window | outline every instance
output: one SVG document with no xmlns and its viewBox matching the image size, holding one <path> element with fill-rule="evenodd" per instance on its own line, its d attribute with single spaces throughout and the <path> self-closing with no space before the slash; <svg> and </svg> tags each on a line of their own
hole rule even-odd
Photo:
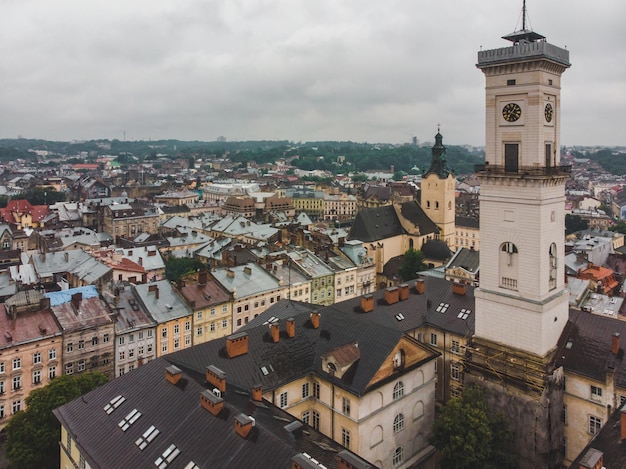
<svg viewBox="0 0 626 469">
<path fill-rule="evenodd" d="M 162 336 L 162 338 L 167 338 L 167 328 L 162 328 L 161 334 Z"/>
<path fill-rule="evenodd" d="M 311 427 L 315 429 L 315 430 L 319 430 L 320 426 L 320 416 L 318 412 L 312 410 L 311 415 Z"/>
<path fill-rule="evenodd" d="M 222 312 L 226 313 L 228 310 L 228 305 L 226 304 L 222 306 Z M 262 306 L 264 303 L 264 301 L 262 301 Z"/>
<path fill-rule="evenodd" d="M 228 321 L 229 320 L 225 319 L 222 322 L 222 328 L 227 328 L 228 326 Z"/>
<path fill-rule="evenodd" d="M 148 330 L 147 332 L 147 336 L 148 338 L 152 338 L 153 336 L 153 332 L 152 330 Z"/>
<path fill-rule="evenodd" d="M 141 331 L 139 332 L 138 333 L 138 340 L 142 340 L 144 337 L 144 333 L 145 332 Z"/>
<path fill-rule="evenodd" d="M 516 85 L 516 80 L 514 79 L 508 79 L 507 82 L 507 86 L 512 86 Z"/>
<path fill-rule="evenodd" d="M 396 466 L 400 465 L 403 461 L 403 448 L 399 447 L 395 449 L 395 450 L 392 461 L 393 465 Z"/>
<path fill-rule="evenodd" d="M 589 419 L 589 433 L 593 435 L 597 434 L 601 429 L 602 425 L 602 419 L 599 418 L 594 416 L 590 416 Z"/>
<path fill-rule="evenodd" d="M 33 364 L 41 364 L 42 360 L 42 357 L 40 352 L 37 352 L 33 354 Z"/>
<path fill-rule="evenodd" d="M 460 368 L 460 364 L 456 362 L 452 362 L 451 365 L 451 378 L 456 381 L 460 381 L 460 374 L 461 376 Z"/>
<path fill-rule="evenodd" d="M 200 327 L 197 327 L 197 336 L 201 336 L 203 331 L 203 330 L 202 326 L 198 326 Z"/>
<path fill-rule="evenodd" d="M 320 399 L 320 386 L 319 382 L 313 382 L 313 397 L 317 398 L 315 399 Z"/>
<path fill-rule="evenodd" d="M 119 352 L 119 360 L 125 360 L 125 350 L 124 352 L 123 350 Z"/>
<path fill-rule="evenodd" d="M 48 379 L 51 380 L 56 377 L 56 366 L 50 366 L 48 369 Z"/>
<path fill-rule="evenodd" d="M 83 340 L 79 340 L 78 345 L 78 350 L 84 350 L 85 346 L 85 341 Z"/>
<path fill-rule="evenodd" d="M 504 152 L 505 160 L 505 172 L 517 173 L 519 168 L 519 144 L 515 143 L 511 144 L 505 144 Z"/>
<path fill-rule="evenodd" d="M 135 355 L 134 348 L 129 348 L 128 353 L 128 357 L 130 358 L 134 358 L 134 353 Z"/>
<path fill-rule="evenodd" d="M 460 345 L 458 340 L 452 340 L 451 343 L 451 351 L 454 353 L 458 354 L 460 350 Z"/>
<path fill-rule="evenodd" d="M 310 394 L 310 383 L 303 383 L 302 386 L 302 398 L 308 398 Z"/>
<path fill-rule="evenodd" d="M 395 384 L 393 391 L 393 400 L 396 400 L 402 398 L 404 394 L 404 388 L 403 383 L 404 382 L 400 381 L 399 382 Z"/>
<path fill-rule="evenodd" d="M 350 447 L 350 436 L 351 438 L 350 432 L 348 429 L 342 428 L 342 444 L 345 448 L 349 449 Z"/>
<path fill-rule="evenodd" d="M 190 321 L 186 321 L 185 324 L 185 331 L 190 331 L 191 329 L 191 323 Z"/>
<path fill-rule="evenodd" d="M 552 289 L 556 288 L 557 276 L 557 248 L 555 243 L 552 243 L 549 248 L 550 266 L 549 287 Z"/>
<path fill-rule="evenodd" d="M 186 347 L 191 345 L 191 336 L 187 335 L 186 337 L 185 335 L 185 347 Z"/>
<path fill-rule="evenodd" d="M 285 390 L 285 392 L 282 392 L 279 397 L 279 404 L 282 409 L 288 405 L 288 394 Z"/>
<path fill-rule="evenodd" d="M 162 353 L 167 353 L 168 349 L 168 344 L 164 342 L 162 345 Z"/>
<path fill-rule="evenodd" d="M 22 377 L 20 376 L 14 376 L 12 379 L 12 390 L 14 391 L 19 390 L 22 386 Z"/>
<path fill-rule="evenodd" d="M 130 334 L 129 337 L 129 343 L 133 343 L 135 341 L 134 334 Z"/>
<path fill-rule="evenodd" d="M 108 343 L 110 338 L 109 339 L 109 335 L 108 333 L 103 335 L 103 343 Z"/>
<path fill-rule="evenodd" d="M 561 421 L 565 424 L 567 424 L 567 406 L 565 405 L 564 404 L 562 409 L 561 416 Z"/>
<path fill-rule="evenodd" d="M 180 332 L 180 326 L 179 324 L 175 324 L 174 326 L 174 330 L 173 331 L 175 335 L 178 335 Z"/>
<path fill-rule="evenodd" d="M 41 382 L 41 370 L 37 370 L 33 371 L 33 384 L 40 384 Z"/>
<path fill-rule="evenodd" d="M 12 413 L 14 414 L 20 411 L 21 409 L 21 400 L 16 400 L 12 402 Z"/>
<path fill-rule="evenodd" d="M 92 345 L 93 346 L 97 345 L 99 341 L 98 337 L 97 336 L 93 336 L 91 341 Z"/>
<path fill-rule="evenodd" d="M 203 312 L 202 311 L 198 311 L 197 314 L 197 319 L 200 320 L 201 320 L 203 316 Z"/>
<path fill-rule="evenodd" d="M 178 350 L 180 347 L 180 340 L 179 338 L 175 338 L 174 341 L 174 350 Z"/>
<path fill-rule="evenodd" d="M 216 328 L 216 324 L 215 323 L 211 323 L 210 326 L 210 330 L 211 332 L 215 332 Z"/>
<path fill-rule="evenodd" d="M 5 387 L 5 383 L 4 381 L 0 381 L 0 394 L 4 394 L 6 391 Z"/>
<path fill-rule="evenodd" d="M 4 405 L 0 405 L 0 419 L 3 419 L 5 416 L 5 410 Z"/>
<path fill-rule="evenodd" d="M 591 399 L 596 400 L 601 400 L 602 398 L 602 388 L 591 385 Z"/>
<path fill-rule="evenodd" d="M 0 373 L 5 373 L 5 364 L 4 362 L 0 362 Z"/>
<path fill-rule="evenodd" d="M 342 411 L 344 415 L 350 415 L 350 400 L 344 397 L 342 399 Z"/>
<path fill-rule="evenodd" d="M 118 342 L 119 345 L 124 345 L 125 343 L 125 338 L 126 337 L 123 336 L 119 337 Z"/>
<path fill-rule="evenodd" d="M 84 371 L 86 367 L 86 363 L 85 360 L 79 360 L 78 362 L 77 371 L 80 372 Z"/>
<path fill-rule="evenodd" d="M 239 328 L 242 324 L 241 318 L 238 318 L 237 321 L 237 323 L 236 323 Z"/>
<path fill-rule="evenodd" d="M 431 333 L 430 336 L 430 344 L 434 346 L 437 346 L 437 335 L 435 333 Z"/>
<path fill-rule="evenodd" d="M 16 370 L 21 369 L 21 358 L 17 357 L 19 358 L 14 358 L 12 361 L 12 370 Z"/>
<path fill-rule="evenodd" d="M 403 430 L 405 425 L 404 420 L 404 415 L 400 413 L 395 416 L 393 424 L 393 429 L 394 433 L 398 433 L 399 431 Z"/>
</svg>

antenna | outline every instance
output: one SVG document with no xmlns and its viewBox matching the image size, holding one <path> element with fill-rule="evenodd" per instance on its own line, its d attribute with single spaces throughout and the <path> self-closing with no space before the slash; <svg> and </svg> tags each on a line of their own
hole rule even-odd
<svg viewBox="0 0 626 469">
<path fill-rule="evenodd" d="M 526 30 L 526 17 L 527 13 L 526 6 L 526 0 L 523 0 L 522 19 L 522 30 Z"/>
</svg>

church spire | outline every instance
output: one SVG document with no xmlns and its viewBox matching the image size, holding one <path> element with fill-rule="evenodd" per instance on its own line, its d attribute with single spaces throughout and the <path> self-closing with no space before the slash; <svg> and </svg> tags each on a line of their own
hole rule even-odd
<svg viewBox="0 0 626 469">
<path fill-rule="evenodd" d="M 431 165 L 427 172 L 423 175 L 425 176 L 432 173 L 436 173 L 441 179 L 446 179 L 452 171 L 450 169 L 447 164 L 446 155 L 446 147 L 442 144 L 443 137 L 440 132 L 440 129 L 438 125 L 438 131 L 435 137 L 435 143 L 432 149 Z"/>
</svg>

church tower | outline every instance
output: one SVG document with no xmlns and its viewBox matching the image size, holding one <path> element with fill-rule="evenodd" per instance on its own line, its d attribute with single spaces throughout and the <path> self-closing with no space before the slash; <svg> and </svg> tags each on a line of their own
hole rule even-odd
<svg viewBox="0 0 626 469">
<path fill-rule="evenodd" d="M 435 139 L 435 144 L 432 148 L 431 166 L 423 176 L 421 184 L 421 207 L 428 216 L 440 229 L 440 239 L 447 243 L 450 248 L 454 248 L 455 222 L 455 199 L 456 181 L 453 173 L 447 165 L 446 154 L 446 148 L 442 142 L 443 138 L 438 129 Z"/>
<path fill-rule="evenodd" d="M 524 2 L 522 29 L 503 37 L 511 43 L 508 47 L 479 51 L 477 66 L 486 77 L 486 144 L 485 165 L 476 173 L 480 180 L 480 260 L 481 270 L 480 287 L 475 292 L 475 334 L 468 354 L 467 379 L 490 389 L 491 404 L 510 416 L 514 426 L 516 452 L 520 459 L 520 467 L 559 467 L 562 432 L 560 417 L 562 406 L 562 378 L 560 370 L 554 367 L 554 351 L 568 319 L 568 296 L 564 282 L 564 216 L 565 186 L 571 167 L 560 165 L 560 103 L 561 75 L 570 65 L 568 51 L 547 42 L 545 37 L 526 28 L 526 11 Z"/>
</svg>

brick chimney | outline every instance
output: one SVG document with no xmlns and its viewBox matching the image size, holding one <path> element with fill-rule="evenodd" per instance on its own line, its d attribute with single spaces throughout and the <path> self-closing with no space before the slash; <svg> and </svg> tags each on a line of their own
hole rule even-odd
<svg viewBox="0 0 626 469">
<path fill-rule="evenodd" d="M 418 294 L 420 294 L 420 295 L 425 293 L 425 280 L 423 279 L 417 279 L 415 283 L 415 286 Z"/>
<path fill-rule="evenodd" d="M 226 373 L 221 370 L 213 365 L 208 365 L 205 372 L 206 381 L 215 388 L 216 388 L 222 393 L 226 392 Z"/>
<path fill-rule="evenodd" d="M 253 418 L 242 413 L 234 417 L 235 427 L 235 432 L 244 438 L 246 438 L 254 426 L 255 422 L 254 418 Z"/>
<path fill-rule="evenodd" d="M 362 297 L 361 298 L 361 306 L 362 310 L 366 313 L 373 311 L 374 307 L 374 296 L 371 294 L 367 294 Z"/>
<path fill-rule="evenodd" d="M 200 406 L 212 413 L 215 417 L 220 413 L 224 405 L 224 401 L 222 397 L 215 395 L 211 390 L 205 390 L 200 393 Z"/>
<path fill-rule="evenodd" d="M 171 365 L 165 368 L 165 376 L 166 380 L 172 384 L 176 385 L 179 382 L 183 375 L 182 370 L 174 365 Z"/>
<path fill-rule="evenodd" d="M 78 292 L 71 295 L 71 302 L 75 310 L 76 310 L 77 312 L 80 307 L 82 300 L 82 292 Z"/>
<path fill-rule="evenodd" d="M 409 291 L 409 285 L 405 283 L 402 284 L 398 286 L 399 292 L 399 300 L 402 301 L 407 300 L 409 297 L 410 292 Z"/>
<path fill-rule="evenodd" d="M 243 355 L 248 353 L 248 335 L 245 331 L 240 333 L 237 333 L 227 337 L 226 340 L 226 353 L 229 358 L 233 358 L 238 356 Z"/>
<path fill-rule="evenodd" d="M 205 271 L 200 271 L 198 277 L 198 281 L 199 285 L 204 285 L 207 283 L 208 277 L 208 273 Z"/>
<path fill-rule="evenodd" d="M 261 402 L 262 400 L 262 386 L 261 384 L 257 384 L 252 387 L 251 392 L 251 399 L 256 402 Z"/>
<path fill-rule="evenodd" d="M 399 300 L 399 288 L 397 287 L 390 287 L 386 289 L 385 290 L 385 300 L 387 303 L 389 305 L 397 303 Z"/>
<path fill-rule="evenodd" d="M 275 343 L 279 342 L 280 338 L 280 327 L 278 323 L 272 323 L 270 326 L 270 332 L 272 340 Z"/>
<path fill-rule="evenodd" d="M 616 332 L 612 334 L 612 344 L 611 351 L 613 355 L 618 355 L 620 348 L 620 334 Z"/>
<path fill-rule="evenodd" d="M 454 294 L 458 295 L 465 296 L 467 291 L 467 286 L 465 283 L 457 282 L 453 282 L 452 286 L 452 290 Z"/>
<path fill-rule="evenodd" d="M 291 338 L 295 337 L 295 322 L 294 318 L 288 318 L 286 321 L 286 332 L 288 337 Z"/>
<path fill-rule="evenodd" d="M 318 329 L 320 324 L 320 313 L 316 311 L 314 311 L 310 314 L 310 318 L 312 326 L 314 329 Z"/>
<path fill-rule="evenodd" d="M 149 285 L 148 292 L 154 292 L 156 300 L 157 299 L 159 299 L 159 290 L 158 285 L 154 284 L 150 284 L 152 285 Z"/>
<path fill-rule="evenodd" d="M 620 426 L 621 430 L 620 435 L 620 440 L 622 441 L 626 440 L 626 407 L 622 407 L 620 411 Z"/>
</svg>

